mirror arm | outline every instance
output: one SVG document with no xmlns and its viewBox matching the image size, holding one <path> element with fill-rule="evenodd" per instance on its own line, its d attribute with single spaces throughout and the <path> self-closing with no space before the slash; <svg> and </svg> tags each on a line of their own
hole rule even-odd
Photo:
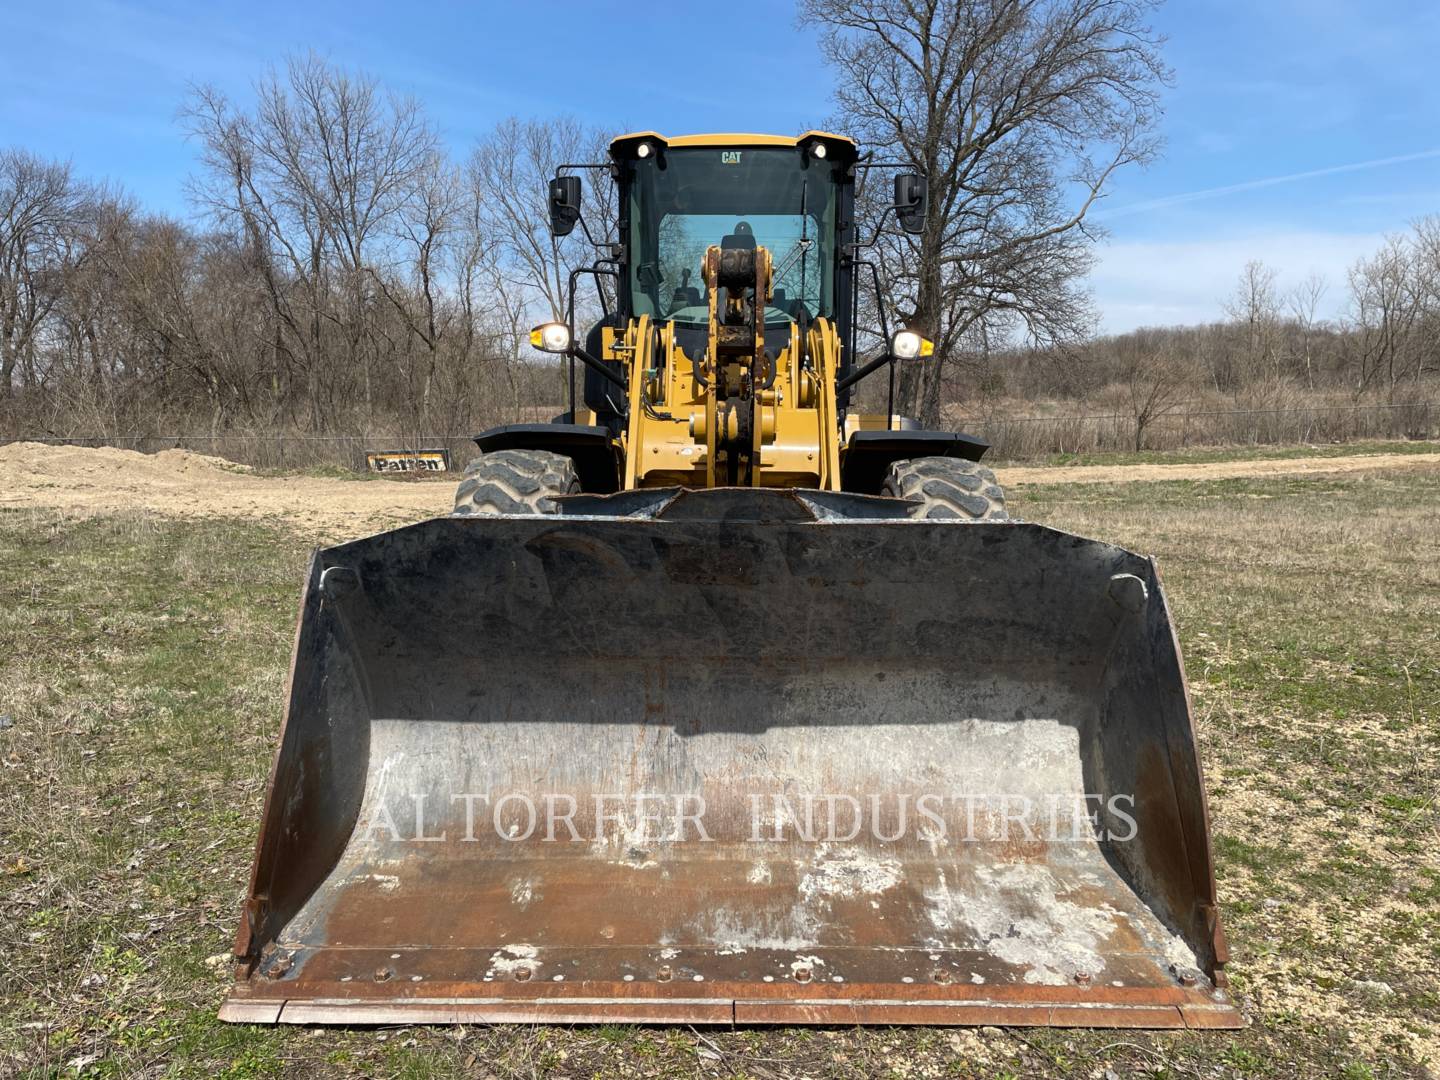
<svg viewBox="0 0 1440 1080">
<path fill-rule="evenodd" d="M 593 358 L 576 344 L 575 317 L 575 304 L 576 284 L 579 276 L 588 274 L 594 277 L 602 311 L 602 317 L 608 318 L 610 314 L 603 288 L 598 280 L 602 276 L 620 277 L 620 267 L 606 268 L 604 264 L 616 260 L 600 259 L 592 266 L 576 268 L 570 272 L 568 280 L 566 314 L 566 324 L 570 331 L 572 348 L 564 354 L 569 362 L 568 387 L 570 414 L 573 423 L 576 411 L 574 369 L 574 361 L 577 356 L 589 366 L 601 365 L 599 371 L 623 389 L 627 389 L 625 383 L 599 361 Z"/>
<path fill-rule="evenodd" d="M 890 412 L 893 417 L 893 405 L 894 383 L 893 375 L 895 358 L 891 350 L 888 323 L 885 313 L 884 295 L 878 266 L 873 262 L 857 260 L 852 260 L 852 267 L 867 267 L 871 272 L 877 304 L 877 314 L 880 321 L 882 340 L 886 343 L 884 353 L 851 373 L 837 382 L 836 391 L 837 395 L 887 364 L 891 365 Z"/>
<path fill-rule="evenodd" d="M 845 246 L 852 255 L 863 249 L 874 247 L 882 234 L 886 218 L 893 212 L 898 210 L 895 204 L 888 205 L 877 223 L 874 237 L 868 242 L 855 242 Z"/>
<path fill-rule="evenodd" d="M 853 371 L 847 376 L 837 382 L 836 387 L 837 395 L 894 360 L 895 359 L 888 346 L 884 353 L 861 367 Z"/>
<path fill-rule="evenodd" d="M 603 245 L 594 239 L 588 227 L 588 224 L 582 212 L 577 214 L 577 220 L 587 241 L 594 247 L 598 249 L 604 247 L 608 247 L 608 244 Z"/>
<path fill-rule="evenodd" d="M 883 289 L 878 264 L 867 261 L 855 263 L 868 267 L 871 271 L 877 306 L 877 314 L 880 321 L 882 338 L 887 344 L 887 349 L 891 338 L 888 326 L 888 322 L 885 312 L 885 293 Z"/>
<path fill-rule="evenodd" d="M 628 392 L 628 386 L 625 379 L 615 373 L 600 360 L 592 356 L 582 347 L 577 344 L 572 344 L 569 354 L 580 359 L 582 362 L 622 390 Z"/>
<path fill-rule="evenodd" d="M 558 178 L 563 174 L 564 170 L 575 169 L 608 169 L 611 167 L 609 163 L 566 163 L 555 166 L 554 174 L 554 178 Z"/>
<path fill-rule="evenodd" d="M 611 251 L 618 246 L 618 241 L 597 241 L 593 236 L 588 227 L 588 223 L 582 212 L 577 212 L 577 220 L 588 243 L 599 251 Z"/>
</svg>

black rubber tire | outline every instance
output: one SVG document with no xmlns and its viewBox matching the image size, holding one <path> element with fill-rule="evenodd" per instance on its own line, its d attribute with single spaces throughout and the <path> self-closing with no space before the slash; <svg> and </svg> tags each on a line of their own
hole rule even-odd
<svg viewBox="0 0 1440 1080">
<path fill-rule="evenodd" d="M 919 503 L 924 508 L 913 516 L 933 520 L 947 519 L 973 522 L 1008 521 L 1004 495 L 991 469 L 976 462 L 950 457 L 923 457 L 893 463 L 880 494 Z"/>
<path fill-rule="evenodd" d="M 581 488 L 572 459 L 560 454 L 534 450 L 504 450 L 482 454 L 468 465 L 457 489 L 452 516 L 490 516 L 510 514 L 551 514 L 559 511 L 553 496 L 579 493 Z"/>
</svg>

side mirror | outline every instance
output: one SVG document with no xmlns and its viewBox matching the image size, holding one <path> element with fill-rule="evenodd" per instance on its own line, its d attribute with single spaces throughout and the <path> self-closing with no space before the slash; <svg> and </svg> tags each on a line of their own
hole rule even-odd
<svg viewBox="0 0 1440 1080">
<path fill-rule="evenodd" d="M 581 195 L 581 182 L 579 176 L 559 176 L 550 181 L 548 188 L 548 203 L 550 223 L 550 230 L 553 236 L 562 237 L 572 232 L 580 217 Z"/>
<path fill-rule="evenodd" d="M 896 175 L 894 182 L 894 205 L 901 228 L 907 233 L 920 234 L 924 228 L 928 201 L 928 185 L 925 177 L 915 173 Z"/>
</svg>

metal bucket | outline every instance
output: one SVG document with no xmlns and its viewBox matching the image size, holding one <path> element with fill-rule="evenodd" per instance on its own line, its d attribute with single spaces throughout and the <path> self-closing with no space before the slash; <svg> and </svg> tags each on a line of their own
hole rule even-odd
<svg viewBox="0 0 1440 1080">
<path fill-rule="evenodd" d="M 1241 1023 L 1225 992 L 1205 802 L 1180 658 L 1153 563 L 1116 547 L 1026 523 L 969 524 L 870 518 L 878 501 L 805 493 L 715 493 L 572 504 L 592 516 L 439 519 L 316 552 L 308 573 L 285 721 L 236 950 L 240 974 L 220 1016 L 249 1023 L 577 1022 L 1026 1024 L 1230 1028 Z"/>
</svg>

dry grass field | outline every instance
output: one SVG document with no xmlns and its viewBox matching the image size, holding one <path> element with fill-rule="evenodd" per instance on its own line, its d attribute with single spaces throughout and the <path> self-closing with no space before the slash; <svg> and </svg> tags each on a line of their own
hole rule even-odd
<svg viewBox="0 0 1440 1080">
<path fill-rule="evenodd" d="M 1014 494 L 1018 515 L 1158 555 L 1179 625 L 1200 725 L 1233 987 L 1250 1025 L 1238 1034 L 903 1029 L 705 1030 L 614 1027 L 316 1030 L 222 1026 L 215 1019 L 273 747 L 303 561 L 312 542 L 358 534 L 357 518 L 264 517 L 222 499 L 205 514 L 124 509 L 102 499 L 0 497 L 0 1076 L 361 1076 L 1092 1077 L 1440 1077 L 1440 463 L 1416 459 L 1403 468 L 1359 455 L 1333 470 L 1144 476 L 1073 484 L 1085 467 L 1031 479 Z M 394 520 L 383 506 L 371 524 Z"/>
</svg>

